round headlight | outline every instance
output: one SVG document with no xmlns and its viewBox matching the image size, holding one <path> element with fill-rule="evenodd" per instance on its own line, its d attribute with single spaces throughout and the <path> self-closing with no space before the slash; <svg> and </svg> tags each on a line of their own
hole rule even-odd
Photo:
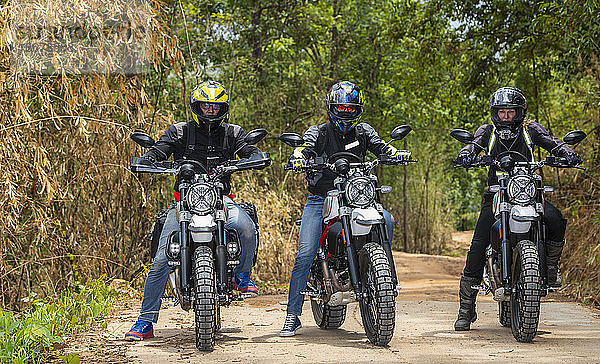
<svg viewBox="0 0 600 364">
<path fill-rule="evenodd" d="M 376 195 L 375 192 L 376 191 L 374 183 L 370 179 L 366 177 L 356 177 L 348 180 L 346 184 L 345 193 L 349 204 L 354 207 L 365 207 L 373 203 Z"/>
<path fill-rule="evenodd" d="M 535 181 L 531 177 L 524 175 L 519 175 L 511 178 L 508 184 L 508 195 L 511 202 L 521 204 L 526 204 L 536 197 L 536 190 Z"/>
<path fill-rule="evenodd" d="M 205 183 L 196 183 L 190 187 L 187 193 L 187 203 L 191 211 L 195 213 L 205 213 L 212 210 L 216 207 L 217 198 L 217 194 L 215 189 L 212 185 Z"/>
</svg>

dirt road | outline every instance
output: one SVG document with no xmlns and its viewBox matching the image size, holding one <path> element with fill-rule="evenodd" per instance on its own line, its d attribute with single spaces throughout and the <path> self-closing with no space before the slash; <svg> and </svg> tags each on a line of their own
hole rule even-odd
<svg viewBox="0 0 600 364">
<path fill-rule="evenodd" d="M 497 303 L 486 296 L 478 296 L 478 318 L 470 332 L 460 333 L 452 330 L 457 311 L 457 285 L 464 258 L 459 258 L 395 253 L 396 264 L 402 289 L 397 301 L 396 330 L 389 347 L 379 349 L 369 344 L 362 328 L 358 305 L 349 306 L 347 318 L 341 329 L 328 331 L 317 328 L 314 323 L 309 302 L 304 304 L 303 327 L 294 338 L 280 338 L 278 334 L 285 314 L 285 295 L 261 296 L 222 310 L 223 328 L 217 340 L 216 349 L 211 353 L 199 353 L 194 346 L 193 314 L 164 304 L 159 322 L 155 327 L 155 339 L 137 343 L 126 343 L 121 339 L 135 319 L 139 305 L 112 319 L 106 332 L 96 333 L 93 343 L 83 344 L 79 347 L 83 361 L 159 363 L 174 362 L 341 362 L 455 362 L 461 360 L 467 362 L 489 361 L 542 363 L 557 362 L 600 362 L 600 312 L 569 302 L 560 302 L 556 296 L 549 296 L 543 303 L 538 335 L 533 344 L 520 344 L 515 341 L 509 329 L 498 325 Z"/>
</svg>

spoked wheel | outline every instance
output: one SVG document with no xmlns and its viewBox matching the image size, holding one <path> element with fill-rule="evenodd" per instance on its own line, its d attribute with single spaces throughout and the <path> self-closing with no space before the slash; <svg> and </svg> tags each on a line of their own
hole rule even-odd
<svg viewBox="0 0 600 364">
<path fill-rule="evenodd" d="M 194 305 L 195 321 L 196 347 L 202 351 L 212 351 L 214 348 L 216 331 L 220 325 L 220 321 L 216 285 L 216 277 L 212 252 L 207 246 L 200 246 L 194 251 L 193 268 L 193 272 L 195 295 Z"/>
<path fill-rule="evenodd" d="M 511 327 L 511 313 L 510 315 L 511 306 L 509 301 L 503 301 L 499 302 L 499 320 L 502 326 L 507 327 Z"/>
<path fill-rule="evenodd" d="M 362 289 L 366 293 L 363 297 L 359 304 L 364 328 L 368 338 L 374 345 L 381 346 L 386 345 L 392 340 L 395 322 L 395 298 L 393 281 L 388 259 L 382 247 L 378 244 L 372 242 L 364 245 L 359 254 L 359 260 Z"/>
<path fill-rule="evenodd" d="M 535 245 L 529 240 L 520 241 L 514 251 L 512 268 L 513 290 L 510 301 L 511 313 L 511 327 L 513 335 L 518 342 L 531 342 L 536 334 L 539 320 L 540 308 L 540 298 L 541 294 L 538 252 Z"/>
<path fill-rule="evenodd" d="M 346 314 L 346 305 L 330 306 L 321 299 L 317 300 L 311 300 L 311 305 L 313 316 L 317 325 L 322 329 L 336 329 L 340 327 L 345 320 Z M 323 282 L 315 277 L 311 269 L 308 280 L 309 284 L 314 288 L 320 288 L 325 292 L 325 288 Z"/>
</svg>

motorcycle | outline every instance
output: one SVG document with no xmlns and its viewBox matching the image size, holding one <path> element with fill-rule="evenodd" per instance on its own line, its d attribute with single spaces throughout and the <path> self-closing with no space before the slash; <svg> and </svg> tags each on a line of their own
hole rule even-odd
<svg viewBox="0 0 600 364">
<path fill-rule="evenodd" d="M 182 308 L 187 311 L 192 307 L 195 314 L 195 333 L 196 347 L 202 351 L 210 351 L 214 349 L 216 332 L 221 328 L 220 315 L 220 306 L 229 306 L 231 302 L 244 299 L 244 296 L 234 291 L 234 269 L 239 263 L 241 247 L 237 231 L 224 228 L 228 213 L 223 204 L 224 190 L 222 178 L 238 171 L 263 168 L 271 164 L 269 153 L 263 151 L 259 158 L 226 161 L 209 171 L 197 161 L 186 159 L 175 161 L 150 162 L 136 157 L 131 158 L 130 171 L 138 173 L 167 174 L 177 175 L 179 182 L 179 199 L 176 203 L 177 220 L 181 230 L 171 235 L 165 248 L 169 266 L 174 270 L 169 280 Z M 130 136 L 136 143 L 145 148 L 151 148 L 155 143 L 150 136 L 142 132 L 135 132 Z M 257 129 L 250 132 L 245 136 L 244 145 L 253 145 L 262 140 L 267 133 L 264 129 Z"/>
<path fill-rule="evenodd" d="M 327 157 L 317 157 L 315 152 L 307 148 L 316 156 L 301 169 L 307 172 L 320 172 L 327 169 L 338 175 L 334 182 L 335 189 L 328 192 L 323 207 L 323 228 L 317 255 L 310 269 L 306 290 L 301 293 L 310 297 L 313 316 L 318 326 L 323 329 L 337 329 L 343 324 L 346 314 L 346 307 L 349 303 L 358 301 L 365 331 L 370 342 L 378 346 L 386 346 L 392 338 L 395 324 L 395 297 L 397 293 L 397 281 L 391 248 L 387 243 L 388 237 L 379 194 L 392 192 L 391 186 L 377 187 L 377 177 L 370 172 L 378 165 L 397 165 L 417 161 L 410 158 L 410 153 L 405 152 L 406 160 L 399 160 L 388 155 L 380 155 L 378 159 L 364 163 L 361 158 L 349 152 L 339 152 Z M 279 139 L 284 143 L 294 148 L 304 145 L 304 140 L 300 135 L 293 133 L 283 133 Z M 402 140 L 412 129 L 405 124 L 394 129 L 391 134 L 392 141 Z M 283 169 L 289 170 L 293 168 L 288 164 Z"/>
<path fill-rule="evenodd" d="M 540 310 L 540 299 L 549 293 L 545 250 L 546 228 L 544 221 L 544 193 L 552 193 L 555 189 L 550 186 L 543 186 L 541 176 L 535 172 L 545 166 L 564 168 L 582 168 L 568 165 L 564 158 L 548 156 L 542 161 L 529 160 L 522 154 L 515 151 L 506 151 L 494 157 L 486 155 L 477 158 L 464 168 L 496 166 L 499 170 L 498 179 L 499 184 L 490 186 L 489 191 L 494 194 L 492 209 L 496 220 L 490 231 L 490 244 L 486 250 L 486 264 L 484 268 L 483 282 L 481 286 L 472 286 L 486 294 L 493 293 L 493 299 L 499 303 L 499 322 L 506 327 L 511 327 L 512 333 L 518 342 L 531 342 L 537 333 Z M 452 137 L 465 144 L 475 144 L 473 134 L 463 129 L 454 129 L 449 133 Z M 563 144 L 574 145 L 583 140 L 587 135 L 582 131 L 570 131 L 563 139 Z M 483 150 L 487 150 L 478 145 Z"/>
</svg>

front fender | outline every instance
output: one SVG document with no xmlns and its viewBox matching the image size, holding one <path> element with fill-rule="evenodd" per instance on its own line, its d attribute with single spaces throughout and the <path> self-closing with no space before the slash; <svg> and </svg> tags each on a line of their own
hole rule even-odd
<svg viewBox="0 0 600 364">
<path fill-rule="evenodd" d="M 192 240 L 197 243 L 203 243 L 210 242 L 213 238 L 213 232 L 217 230 L 217 226 L 213 214 L 203 215 L 198 215 L 194 214 L 188 227 Z"/>
<path fill-rule="evenodd" d="M 373 225 L 384 224 L 385 220 L 383 216 L 378 212 L 376 208 L 372 207 L 366 208 L 357 208 L 353 209 L 351 217 L 351 224 L 352 234 L 356 236 L 366 235 L 370 232 Z"/>
<path fill-rule="evenodd" d="M 529 231 L 533 222 L 539 220 L 540 216 L 536 211 L 534 206 L 522 206 L 516 205 L 511 208 L 509 223 L 510 231 L 514 233 L 525 233 Z"/>
</svg>

